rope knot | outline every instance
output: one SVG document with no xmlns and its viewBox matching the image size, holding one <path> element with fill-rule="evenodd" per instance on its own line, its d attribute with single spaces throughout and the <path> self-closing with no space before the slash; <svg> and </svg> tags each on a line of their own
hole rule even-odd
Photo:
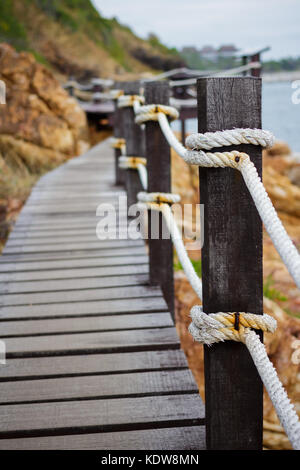
<svg viewBox="0 0 300 470">
<path fill-rule="evenodd" d="M 272 147 L 275 139 L 271 132 L 261 129 L 238 128 L 234 129 L 214 132 L 198 133 L 194 133 L 187 137 L 186 142 L 187 147 L 192 150 L 210 150 L 213 148 L 233 145 L 246 144 L 259 145 L 263 147 Z"/>
<path fill-rule="evenodd" d="M 137 196 L 139 202 L 146 203 L 155 203 L 160 205 L 161 204 L 172 204 L 180 202 L 181 197 L 177 194 L 170 193 L 152 192 L 154 193 L 139 192 Z"/>
<path fill-rule="evenodd" d="M 146 166 L 147 162 L 148 161 L 144 158 L 136 156 L 121 156 L 123 157 L 119 157 L 119 168 L 124 169 L 138 169 L 139 165 L 143 165 Z"/>
<path fill-rule="evenodd" d="M 141 106 L 138 110 L 137 109 L 135 122 L 138 124 L 142 124 L 148 121 L 159 121 L 159 114 L 163 114 L 167 116 L 172 120 L 178 119 L 179 113 L 176 108 L 170 106 L 158 104 L 152 104 L 148 105 Z"/>
<path fill-rule="evenodd" d="M 119 97 L 123 95 L 124 95 L 124 91 L 120 89 L 113 89 L 110 91 L 110 95 L 113 100 L 118 100 Z"/>
<path fill-rule="evenodd" d="M 111 143 L 111 147 L 117 149 L 122 149 L 126 144 L 126 140 L 123 138 L 116 138 L 114 139 L 113 139 Z"/>
<path fill-rule="evenodd" d="M 227 340 L 239 341 L 244 343 L 247 335 L 252 329 L 259 329 L 266 332 L 274 332 L 276 328 L 277 324 L 276 320 L 271 316 L 266 314 L 260 315 L 242 312 L 226 313 L 221 312 L 210 314 L 204 313 L 201 306 L 194 306 L 191 310 L 191 314 L 192 322 L 189 327 L 189 331 L 195 340 L 201 343 L 208 345 Z"/>
<path fill-rule="evenodd" d="M 119 108 L 128 107 L 133 107 L 135 104 L 136 103 L 144 104 L 145 100 L 145 99 L 143 96 L 139 95 L 124 95 L 126 94 L 119 96 L 118 101 L 118 106 Z"/>
</svg>

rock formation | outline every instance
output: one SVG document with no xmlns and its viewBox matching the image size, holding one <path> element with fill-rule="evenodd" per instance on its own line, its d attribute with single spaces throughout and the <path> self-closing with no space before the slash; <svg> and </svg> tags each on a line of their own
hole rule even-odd
<svg viewBox="0 0 300 470">
<path fill-rule="evenodd" d="M 18 53 L 10 46 L 6 44 L 0 44 L 0 79 L 6 84 L 6 104 L 0 105 L 0 196 L 3 206 L 11 207 L 11 199 L 25 199 L 32 184 L 39 175 L 68 159 L 81 153 L 89 147 L 89 137 L 86 116 L 74 99 L 70 97 L 53 76 L 45 67 L 37 63 L 31 54 L 22 52 Z"/>
</svg>

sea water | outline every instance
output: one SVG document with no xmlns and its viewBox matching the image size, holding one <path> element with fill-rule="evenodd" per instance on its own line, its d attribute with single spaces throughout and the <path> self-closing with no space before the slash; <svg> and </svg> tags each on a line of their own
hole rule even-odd
<svg viewBox="0 0 300 470">
<path fill-rule="evenodd" d="M 262 125 L 263 129 L 270 130 L 275 136 L 277 140 L 285 141 L 290 147 L 293 152 L 300 153 L 300 103 L 298 103 L 300 95 L 299 91 L 292 87 L 292 82 L 274 82 L 270 83 L 263 83 L 262 92 Z M 197 119 L 191 119 L 186 121 L 186 132 L 197 132 Z M 174 130 L 180 130 L 180 122 L 177 121 L 173 123 Z M 292 97 L 297 93 L 298 100 Z"/>
</svg>

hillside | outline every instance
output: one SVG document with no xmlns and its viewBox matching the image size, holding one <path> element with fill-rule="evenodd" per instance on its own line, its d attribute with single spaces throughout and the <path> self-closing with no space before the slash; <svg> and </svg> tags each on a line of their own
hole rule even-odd
<svg viewBox="0 0 300 470">
<path fill-rule="evenodd" d="M 97 75 L 104 77 L 125 75 L 131 73 L 143 73 L 155 70 L 166 70 L 183 65 L 183 60 L 175 50 L 166 48 L 153 34 L 147 41 L 138 37 L 127 27 L 121 24 L 115 19 L 107 19 L 101 16 L 93 6 L 90 0 L 0 0 L 0 42 L 7 42 L 17 49 L 32 52 L 37 60 L 50 68 L 57 74 L 65 77 L 71 75 L 82 79 Z"/>
</svg>

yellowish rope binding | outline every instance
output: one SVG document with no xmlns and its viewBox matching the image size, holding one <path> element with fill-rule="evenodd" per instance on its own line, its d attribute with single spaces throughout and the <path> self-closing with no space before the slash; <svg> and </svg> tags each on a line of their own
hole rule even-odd
<svg viewBox="0 0 300 470">
<path fill-rule="evenodd" d="M 141 106 L 137 112 L 135 122 L 138 124 L 142 124 L 148 121 L 159 121 L 159 114 L 163 114 L 167 116 L 172 120 L 178 119 L 180 113 L 176 109 L 170 106 L 157 104 L 147 105 Z"/>
<path fill-rule="evenodd" d="M 126 144 L 126 140 L 123 138 L 117 138 L 111 143 L 111 147 L 115 149 L 122 149 Z"/>
<path fill-rule="evenodd" d="M 144 104 L 145 100 L 145 99 L 143 96 L 139 95 L 126 95 L 124 94 L 118 98 L 118 106 L 119 108 L 126 107 L 133 107 L 135 104 L 136 103 Z"/>
<path fill-rule="evenodd" d="M 137 197 L 139 202 L 140 202 L 148 204 L 154 203 L 152 204 L 172 204 L 180 202 L 181 197 L 177 194 L 169 193 L 158 192 L 148 193 L 144 192 L 140 192 Z"/>
<path fill-rule="evenodd" d="M 139 164 L 140 165 L 142 165 L 146 166 L 147 162 L 147 160 L 146 159 L 142 157 L 130 156 L 119 157 L 119 168 L 126 169 L 138 169 Z"/>
<path fill-rule="evenodd" d="M 240 312 L 226 313 L 220 312 L 208 315 L 202 311 L 202 306 L 194 306 L 191 311 L 192 322 L 189 327 L 190 332 L 196 341 L 209 345 L 218 342 L 226 340 L 240 341 L 244 343 L 246 339 L 246 335 L 253 329 L 258 329 L 267 332 L 274 332 L 276 328 L 276 320 L 268 314 L 259 315 L 250 313 Z"/>
</svg>

